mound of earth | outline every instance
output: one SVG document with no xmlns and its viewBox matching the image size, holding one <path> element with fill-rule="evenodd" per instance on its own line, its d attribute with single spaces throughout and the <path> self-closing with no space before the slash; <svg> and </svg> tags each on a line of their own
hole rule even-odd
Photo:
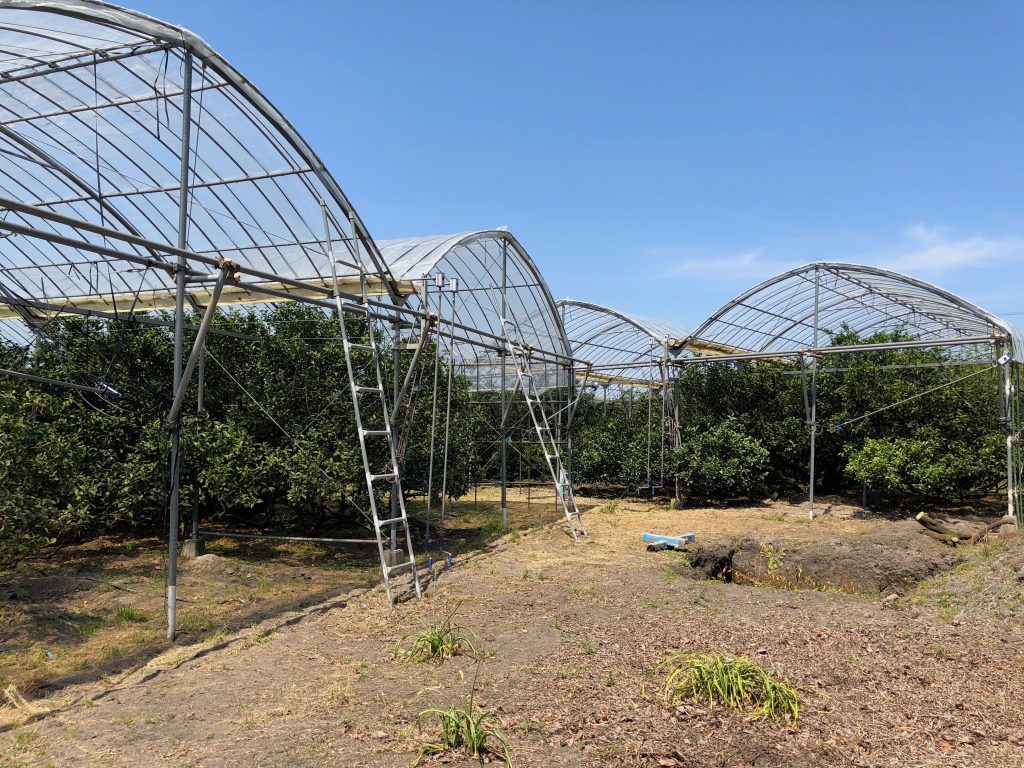
<svg viewBox="0 0 1024 768">
<path fill-rule="evenodd" d="M 230 567 L 230 562 L 224 558 L 216 554 L 211 553 L 198 556 L 190 560 L 187 560 L 182 563 L 183 567 L 195 572 L 200 572 L 223 571 Z"/>
<path fill-rule="evenodd" d="M 740 583 L 756 583 L 789 588 L 838 589 L 853 593 L 903 593 L 919 582 L 956 564 L 957 558 L 946 546 L 922 534 L 918 525 L 911 520 L 886 530 L 808 542 L 776 539 L 756 540 L 746 536 L 704 543 L 696 543 L 687 548 L 687 557 L 698 577 Z"/>
</svg>

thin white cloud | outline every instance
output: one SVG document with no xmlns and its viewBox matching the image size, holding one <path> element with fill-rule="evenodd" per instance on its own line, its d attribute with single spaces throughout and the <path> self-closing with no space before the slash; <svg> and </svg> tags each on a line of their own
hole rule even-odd
<svg viewBox="0 0 1024 768">
<path fill-rule="evenodd" d="M 941 272 L 973 267 L 990 266 L 1024 258 L 1024 237 L 1017 236 L 989 237 L 978 235 L 963 237 L 954 236 L 947 228 L 918 223 L 906 228 L 901 235 L 901 242 L 880 252 L 876 252 L 866 255 L 871 262 L 881 266 L 903 272 Z"/>
<path fill-rule="evenodd" d="M 758 247 L 731 254 L 717 255 L 694 255 L 692 251 L 681 251 L 677 249 L 657 248 L 649 248 L 649 256 L 662 265 L 662 271 L 665 277 L 716 277 L 761 270 L 764 252 L 762 248 Z"/>
<path fill-rule="evenodd" d="M 974 281 L 974 276 L 1007 264 L 1024 264 L 1024 235 L 988 236 L 980 234 L 962 235 L 944 226 L 916 223 L 906 227 L 889 240 L 866 250 L 863 246 L 851 248 L 848 236 L 843 248 L 825 249 L 818 241 L 812 249 L 804 245 L 795 248 L 788 244 L 773 243 L 770 247 L 759 246 L 737 251 L 714 253 L 710 249 L 656 246 L 647 248 L 645 254 L 648 264 L 665 279 L 681 279 L 748 286 L 800 265 L 816 261 L 844 261 L 867 264 L 927 278 L 941 274 Z"/>
</svg>

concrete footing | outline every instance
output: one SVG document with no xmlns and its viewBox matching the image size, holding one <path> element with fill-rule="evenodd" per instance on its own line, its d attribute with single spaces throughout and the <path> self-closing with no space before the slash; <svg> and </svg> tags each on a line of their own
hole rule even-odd
<svg viewBox="0 0 1024 768">
<path fill-rule="evenodd" d="M 384 561 L 387 566 L 392 567 L 405 563 L 408 559 L 406 551 L 399 549 L 394 550 L 386 549 L 384 551 Z"/>
<path fill-rule="evenodd" d="M 203 546 L 202 539 L 196 538 L 190 538 L 184 542 L 181 553 L 182 559 L 193 559 L 203 554 Z"/>
</svg>

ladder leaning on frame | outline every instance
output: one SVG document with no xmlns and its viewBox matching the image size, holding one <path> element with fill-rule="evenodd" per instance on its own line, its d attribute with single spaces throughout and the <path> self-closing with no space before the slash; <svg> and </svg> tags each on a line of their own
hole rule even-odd
<svg viewBox="0 0 1024 768">
<path fill-rule="evenodd" d="M 392 576 L 401 571 L 410 570 L 414 589 L 417 597 L 422 595 L 397 460 L 395 433 L 389 416 L 378 346 L 367 288 L 366 275 L 360 256 L 359 245 L 354 219 L 351 223 L 351 249 L 354 255 L 353 263 L 341 262 L 344 266 L 357 269 L 360 280 L 360 308 L 356 311 L 366 317 L 367 334 L 365 341 L 351 341 L 345 321 L 336 262 L 334 257 L 326 204 L 321 200 L 325 237 L 325 248 L 330 263 L 335 304 L 341 333 L 357 433 L 364 470 L 374 533 L 378 547 L 382 573 L 389 604 L 393 606 L 395 601 L 392 585 Z M 386 556 L 382 530 L 389 526 L 399 526 L 404 536 L 408 559 L 396 564 Z M 397 504 L 392 506 L 398 513 L 384 519 L 379 518 L 375 487 L 382 482 L 390 484 L 392 491 L 397 497 Z M 388 445 L 388 463 L 382 471 L 374 471 L 367 446 L 368 439 L 385 440 Z M 373 373 L 369 382 L 356 381 L 356 367 L 353 362 L 353 352 L 367 353 L 371 356 Z M 379 406 L 384 426 L 379 429 L 368 429 L 364 427 L 363 406 L 372 407 L 376 401 Z"/>
<path fill-rule="evenodd" d="M 515 322 L 505 317 L 503 324 L 507 351 L 514 364 L 517 378 L 516 388 L 522 390 L 529 414 L 554 484 L 558 501 L 562 508 L 574 540 L 578 540 L 578 535 L 588 535 L 577 505 L 570 476 L 562 460 L 557 440 L 547 417 L 541 395 L 530 366 L 531 348 L 523 340 Z"/>
</svg>

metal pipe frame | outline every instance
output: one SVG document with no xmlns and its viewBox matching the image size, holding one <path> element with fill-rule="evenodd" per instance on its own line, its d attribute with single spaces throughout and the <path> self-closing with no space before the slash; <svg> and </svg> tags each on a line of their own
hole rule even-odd
<svg viewBox="0 0 1024 768">
<path fill-rule="evenodd" d="M 173 276 L 180 271 L 191 277 L 203 278 L 210 272 L 189 267 L 186 261 L 193 260 L 211 267 L 219 267 L 219 257 L 200 253 L 158 242 L 0 196 L 0 207 L 26 215 L 85 231 L 159 253 L 178 257 L 177 264 L 116 249 L 6 220 L 0 220 L 0 229 L 101 255 L 109 258 L 164 271 Z M 236 283 L 238 287 L 277 300 L 296 301 L 334 310 L 333 290 L 315 283 L 289 278 L 242 264 L 236 264 L 236 273 L 324 296 L 322 300 L 241 280 Z M 366 304 L 383 311 L 372 316 L 384 321 L 403 316 L 415 320 L 430 318 L 429 312 L 398 303 L 394 304 L 370 299 Z M 439 317 L 438 322 L 452 328 L 503 344 L 504 336 Z M 549 350 L 532 348 L 531 352 L 545 360 L 567 362 L 575 360 L 570 356 Z M 360 314 L 366 314 L 353 294 L 341 293 L 345 300 L 341 303 L 344 311 Z M 458 342 L 499 352 L 505 349 L 497 344 L 489 346 L 478 338 L 456 336 Z"/>
<path fill-rule="evenodd" d="M 174 328 L 173 393 L 178 409 L 183 396 L 182 388 L 183 372 L 182 358 L 183 348 L 185 290 L 186 280 L 186 260 L 190 159 L 191 155 L 192 55 L 187 52 L 184 58 L 184 77 L 182 117 L 180 183 L 178 205 L 178 249 L 183 252 L 177 254 L 177 269 L 175 273 L 176 293 Z M 176 604 L 178 541 L 180 489 L 180 424 L 176 417 L 169 420 L 171 433 L 167 594 L 167 640 L 174 641 L 176 633 Z M 203 319 L 203 325 L 209 326 L 209 310 Z"/>
<path fill-rule="evenodd" d="M 219 299 L 225 283 L 231 276 L 231 264 L 226 262 L 214 288 L 211 300 L 204 313 L 193 344 L 188 360 L 180 377 L 173 401 L 166 419 L 168 426 L 172 429 L 178 420 L 186 392 L 197 364 L 202 357 L 205 347 L 205 342 L 213 317 L 216 312 Z"/>
<path fill-rule="evenodd" d="M 920 339 L 904 341 L 840 346 L 812 347 L 780 351 L 743 353 L 673 359 L 669 364 L 681 367 L 686 365 L 742 361 L 798 358 L 802 355 L 810 356 L 833 355 L 922 348 L 964 346 L 990 344 L 1007 339 L 1002 334 L 980 336 L 968 336 L 927 340 Z"/>
<path fill-rule="evenodd" d="M 206 530 L 199 530 L 197 535 L 209 538 L 227 538 L 245 540 L 266 540 L 271 541 L 325 543 L 336 544 L 377 544 L 376 539 L 357 539 L 314 537 L 298 537 L 255 534 L 247 534 Z"/>
<path fill-rule="evenodd" d="M 4 369 L 0 369 L 0 376 L 21 379 L 60 387 L 77 391 L 98 394 L 106 394 L 106 390 L 98 387 L 78 384 L 13 370 Z"/>
<path fill-rule="evenodd" d="M 811 357 L 811 392 L 810 415 L 810 446 L 808 515 L 810 520 L 814 520 L 815 472 L 817 424 L 817 396 L 818 356 Z M 814 292 L 813 327 L 813 346 L 818 347 L 820 299 L 820 279 L 819 270 L 815 267 L 814 274 L 815 285 Z"/>
</svg>

